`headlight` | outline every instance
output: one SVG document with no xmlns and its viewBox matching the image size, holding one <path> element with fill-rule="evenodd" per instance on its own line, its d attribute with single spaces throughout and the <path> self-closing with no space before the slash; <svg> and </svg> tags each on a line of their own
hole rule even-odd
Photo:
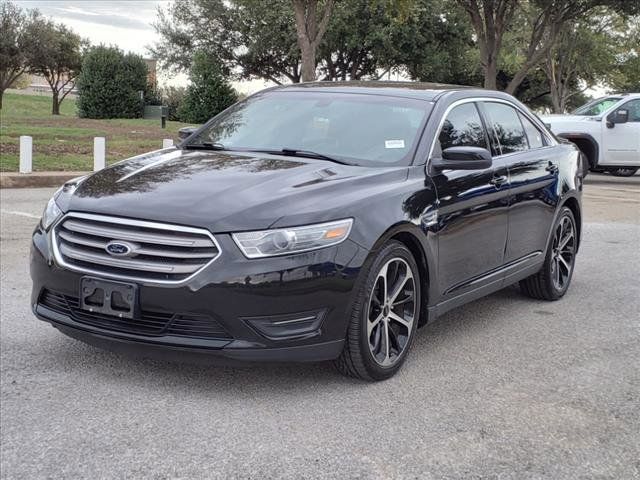
<svg viewBox="0 0 640 480">
<path fill-rule="evenodd" d="M 261 231 L 236 233 L 231 236 L 247 258 L 258 258 L 304 252 L 339 244 L 348 237 L 353 223 L 353 219 L 346 219 L 337 221 L 313 225 Z"/>
<path fill-rule="evenodd" d="M 55 194 L 49 201 L 46 206 L 43 213 L 42 217 L 41 222 L 42 227 L 46 230 L 62 215 L 62 212 L 55 201 Z"/>
</svg>

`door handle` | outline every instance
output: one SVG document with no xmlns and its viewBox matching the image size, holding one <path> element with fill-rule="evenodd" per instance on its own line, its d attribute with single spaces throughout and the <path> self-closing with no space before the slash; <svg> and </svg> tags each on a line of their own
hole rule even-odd
<svg viewBox="0 0 640 480">
<path fill-rule="evenodd" d="M 550 161 L 549 161 L 548 165 L 545 170 L 553 174 L 557 173 L 559 171 L 559 167 L 555 164 Z"/>
<path fill-rule="evenodd" d="M 506 176 L 494 176 L 490 181 L 489 183 L 497 188 L 501 187 L 504 183 L 505 184 L 508 180 Z"/>
</svg>

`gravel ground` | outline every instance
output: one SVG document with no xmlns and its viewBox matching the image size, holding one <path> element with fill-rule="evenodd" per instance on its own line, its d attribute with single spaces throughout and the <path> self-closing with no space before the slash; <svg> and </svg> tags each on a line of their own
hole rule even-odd
<svg viewBox="0 0 640 480">
<path fill-rule="evenodd" d="M 28 249 L 30 232 L 51 190 L 2 190 L 0 380 L 1 476 L 8 479 L 59 478 L 325 478 L 640 479 L 640 176 L 623 180 L 591 175 L 586 189 L 584 238 L 571 289 L 562 301 L 551 303 L 528 300 L 514 287 L 455 310 L 420 331 L 407 365 L 394 379 L 374 385 L 340 377 L 329 365 L 270 366 L 240 369 L 191 366 L 122 357 L 73 341 L 32 316 L 29 309 Z"/>
</svg>

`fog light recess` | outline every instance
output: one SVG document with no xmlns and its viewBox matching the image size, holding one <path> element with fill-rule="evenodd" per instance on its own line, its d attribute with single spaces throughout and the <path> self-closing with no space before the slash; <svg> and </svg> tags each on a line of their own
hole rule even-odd
<svg viewBox="0 0 640 480">
<path fill-rule="evenodd" d="M 319 310 L 317 311 L 301 312 L 292 314 L 257 317 L 245 317 L 241 319 L 249 325 L 260 334 L 269 339 L 274 340 L 281 340 L 302 337 L 313 336 L 319 334 L 326 310 Z"/>
</svg>

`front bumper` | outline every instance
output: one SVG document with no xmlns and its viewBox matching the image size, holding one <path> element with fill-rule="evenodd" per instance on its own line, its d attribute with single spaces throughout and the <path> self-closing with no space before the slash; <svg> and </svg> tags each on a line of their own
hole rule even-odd
<svg viewBox="0 0 640 480">
<path fill-rule="evenodd" d="M 31 303 L 34 314 L 69 336 L 99 347 L 140 356 L 191 362 L 219 360 L 223 363 L 276 361 L 280 362 L 319 361 L 337 358 L 342 349 L 356 280 L 368 252 L 348 240 L 337 246 L 297 255 L 257 260 L 245 260 L 230 237 L 217 236 L 223 247 L 223 255 L 186 284 L 175 286 L 138 282 L 140 318 L 133 318 L 127 326 L 122 319 L 105 317 L 94 318 L 90 312 L 80 310 L 75 300 L 79 295 L 82 273 L 59 267 L 54 261 L 46 232 L 37 227 L 33 237 L 30 262 L 33 285 Z M 220 334 L 212 334 L 210 326 L 207 335 L 176 333 L 167 327 L 149 334 L 136 327 L 150 322 L 141 312 L 153 312 L 152 318 L 206 319 L 220 328 Z M 295 324 L 296 318 L 310 313 L 318 314 L 318 321 L 309 325 L 309 329 L 297 330 L 290 328 L 280 335 L 278 326 Z M 55 301 L 45 301 L 51 294 Z"/>
</svg>

